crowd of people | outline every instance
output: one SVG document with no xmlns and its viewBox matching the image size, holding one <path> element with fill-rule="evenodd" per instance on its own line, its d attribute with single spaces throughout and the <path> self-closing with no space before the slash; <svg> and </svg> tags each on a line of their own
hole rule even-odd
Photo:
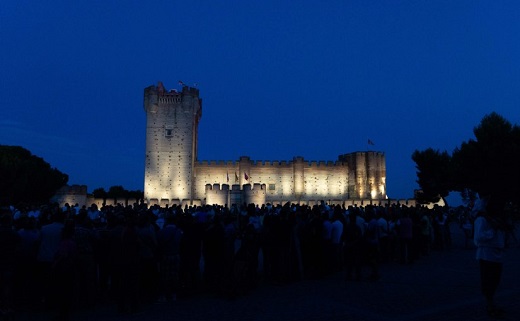
<svg viewBox="0 0 520 321">
<path fill-rule="evenodd" d="M 180 206 L 162 207 L 143 204 L 108 206 L 98 209 L 96 205 L 86 207 L 52 204 L 41 207 L 2 208 L 0 242 L 2 297 L 2 308 L 13 307 L 56 309 L 61 319 L 67 319 L 73 307 L 88 307 L 102 302 L 114 304 L 121 313 L 136 311 L 142 304 L 174 301 L 179 297 L 188 298 L 203 292 L 230 298 L 247 293 L 255 288 L 259 281 L 286 284 L 309 278 L 319 278 L 344 271 L 346 280 L 378 280 L 384 263 L 410 264 L 432 250 L 450 247 L 450 215 L 445 208 L 408 207 L 399 205 L 350 207 L 321 203 L 313 206 L 289 204 L 282 205 L 204 206 Z"/>
</svg>

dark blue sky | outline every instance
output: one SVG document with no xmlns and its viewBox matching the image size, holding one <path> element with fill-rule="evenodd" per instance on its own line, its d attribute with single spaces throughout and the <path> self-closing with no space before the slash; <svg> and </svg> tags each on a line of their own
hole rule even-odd
<svg viewBox="0 0 520 321">
<path fill-rule="evenodd" d="M 203 114 L 199 129 L 199 160 L 236 160 L 244 154 L 255 160 L 292 160 L 293 156 L 302 156 L 308 160 L 336 160 L 339 154 L 372 149 L 385 152 L 387 163 L 387 192 L 391 198 L 411 198 L 417 185 L 415 165 L 411 158 L 412 152 L 430 147 L 451 152 L 463 142 L 473 137 L 472 130 L 485 115 L 495 111 L 513 123 L 520 124 L 520 1 L 367 1 L 159 1 L 19 1 L 3 1 L 0 7 L 0 144 L 23 146 L 69 176 L 69 184 L 87 184 L 89 190 L 121 184 L 128 189 L 143 189 L 145 140 L 144 88 L 161 80 L 168 89 L 179 88 L 179 79 L 188 85 L 197 84 L 203 101 Z M 369 138 L 376 146 L 367 146 Z"/>
</svg>

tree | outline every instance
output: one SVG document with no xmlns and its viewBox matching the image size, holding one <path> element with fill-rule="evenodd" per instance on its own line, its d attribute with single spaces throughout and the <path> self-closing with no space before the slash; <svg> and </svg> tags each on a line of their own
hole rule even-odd
<svg viewBox="0 0 520 321">
<path fill-rule="evenodd" d="M 440 197 L 445 197 L 449 194 L 451 185 L 452 170 L 451 157 L 446 151 L 442 152 L 442 153 L 429 147 L 427 150 L 421 152 L 416 150 L 412 155 L 412 158 L 416 164 L 418 181 L 417 181 L 422 190 L 418 195 L 420 203 L 436 202 L 439 201 Z"/>
<path fill-rule="evenodd" d="M 144 193 L 140 190 L 130 190 L 132 191 L 128 191 L 128 198 L 130 199 L 134 199 L 138 202 L 144 199 Z"/>
<path fill-rule="evenodd" d="M 97 188 L 93 190 L 92 194 L 95 198 L 104 199 L 102 200 L 111 199 L 115 199 L 119 201 L 129 200 L 130 199 L 134 199 L 137 201 L 143 200 L 144 196 L 143 192 L 139 190 L 126 190 L 123 186 L 118 185 L 110 187 L 107 193 L 104 188 Z"/>
<path fill-rule="evenodd" d="M 117 185 L 119 186 L 111 186 L 107 194 L 107 198 L 116 199 L 122 200 L 127 198 L 127 190 L 124 189 L 123 186 Z"/>
<path fill-rule="evenodd" d="M 491 113 L 483 118 L 480 124 L 473 129 L 476 140 L 471 139 L 462 143 L 460 148 L 455 149 L 453 153 L 453 161 L 456 168 L 454 189 L 460 191 L 464 188 L 469 188 L 478 193 L 481 197 L 492 195 L 510 201 L 516 201 L 520 192 L 518 164 L 520 164 L 520 129 L 517 125 L 513 125 L 504 118 L 496 113 Z"/>
<path fill-rule="evenodd" d="M 480 123 L 473 131 L 476 139 L 470 139 L 454 150 L 451 157 L 447 152 L 441 153 L 430 148 L 424 151 L 415 151 L 411 157 L 416 163 L 418 183 L 423 190 L 425 201 L 434 201 L 436 195 L 445 196 L 450 191 L 457 191 L 462 192 L 468 189 L 479 194 L 480 197 L 492 196 L 502 200 L 519 204 L 520 190 L 520 172 L 518 168 L 520 161 L 520 127 L 513 125 L 497 113 L 494 112 L 483 117 Z"/>
<path fill-rule="evenodd" d="M 0 203 L 7 205 L 17 204 L 23 202 L 34 204 L 39 204 L 46 203 L 55 194 L 58 189 L 67 184 L 69 176 L 52 167 L 41 158 L 31 154 L 31 152 L 19 146 L 12 146 L 0 145 Z"/>
<path fill-rule="evenodd" d="M 98 189 L 94 189 L 92 195 L 93 193 L 94 198 L 102 199 L 106 199 L 107 197 L 107 192 L 103 189 L 105 188 L 96 188 Z"/>
</svg>

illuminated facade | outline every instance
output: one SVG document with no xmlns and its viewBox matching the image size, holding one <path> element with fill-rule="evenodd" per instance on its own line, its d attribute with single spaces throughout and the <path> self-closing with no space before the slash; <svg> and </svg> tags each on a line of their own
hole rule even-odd
<svg viewBox="0 0 520 321">
<path fill-rule="evenodd" d="M 186 205 L 214 204 L 225 205 L 247 203 L 263 204 L 268 203 L 276 204 L 288 202 L 304 204 L 314 204 L 322 200 L 338 204 L 352 204 L 356 201 L 373 202 L 386 199 L 386 165 L 384 153 L 372 151 L 350 153 L 339 156 L 337 161 L 307 161 L 300 157 L 295 157 L 290 161 L 253 161 L 248 157 L 242 157 L 237 161 L 197 161 L 198 124 L 202 115 L 202 101 L 199 97 L 199 89 L 183 86 L 181 93 L 175 90 L 167 91 L 160 82 L 157 86 L 148 86 L 144 92 L 144 108 L 146 112 L 146 148 L 144 198 L 148 204 L 171 205 L 175 204 Z"/>
</svg>

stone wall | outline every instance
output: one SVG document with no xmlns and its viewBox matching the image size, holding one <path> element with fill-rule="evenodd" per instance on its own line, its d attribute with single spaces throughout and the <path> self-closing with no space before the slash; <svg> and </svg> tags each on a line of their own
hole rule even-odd
<svg viewBox="0 0 520 321">
<path fill-rule="evenodd" d="M 307 161 L 302 157 L 296 157 L 291 161 L 252 161 L 248 156 L 243 156 L 237 161 L 203 161 L 195 163 L 194 197 L 203 200 L 212 204 L 216 193 L 215 187 L 226 184 L 235 185 L 244 192 L 243 186 L 258 184 L 265 185 L 265 200 L 270 203 L 279 202 L 312 203 L 321 200 L 330 200 L 339 203 L 349 199 L 386 199 L 386 172 L 384 168 L 384 154 L 379 152 L 358 152 L 339 156 L 339 161 Z M 211 201 L 208 200 L 208 185 L 212 186 L 211 193 Z M 245 199 L 243 194 L 241 198 L 235 196 L 233 200 Z M 235 202 L 230 200 L 231 204 Z"/>
</svg>

